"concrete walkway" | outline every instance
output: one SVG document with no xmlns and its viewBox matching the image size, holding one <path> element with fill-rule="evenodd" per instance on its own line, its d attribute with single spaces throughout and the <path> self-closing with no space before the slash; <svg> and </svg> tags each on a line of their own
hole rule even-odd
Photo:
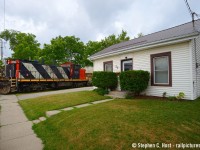
<svg viewBox="0 0 200 150">
<path fill-rule="evenodd" d="M 57 110 L 47 111 L 46 114 L 47 117 L 50 117 L 59 113 L 63 111 L 69 111 L 74 109 L 75 108 L 81 108 L 93 105 L 93 104 L 97 104 L 106 102 L 114 100 L 115 99 L 104 99 L 106 100 L 102 100 L 86 103 L 82 104 L 71 107 L 67 107 L 62 109 Z M 39 120 L 34 120 L 33 124 L 34 122 L 38 123 L 41 121 L 38 121 L 42 119 L 37 119 Z"/>
<path fill-rule="evenodd" d="M 94 89 L 94 87 L 84 87 L 80 88 L 68 89 L 60 90 L 52 91 L 44 92 L 34 93 L 28 94 L 24 94 L 17 96 L 19 100 L 22 100 L 31 98 L 35 98 L 37 97 L 49 95 L 56 94 L 68 93 L 73 92 L 86 91 L 90 91 Z"/>
<path fill-rule="evenodd" d="M 32 122 L 28 121 L 21 108 L 18 104 L 17 102 L 18 100 L 16 96 L 14 95 L 0 95 L 0 103 L 1 107 L 0 114 L 0 150 L 42 150 L 43 147 L 42 142 L 39 138 L 37 138 L 32 129 Z"/>
</svg>

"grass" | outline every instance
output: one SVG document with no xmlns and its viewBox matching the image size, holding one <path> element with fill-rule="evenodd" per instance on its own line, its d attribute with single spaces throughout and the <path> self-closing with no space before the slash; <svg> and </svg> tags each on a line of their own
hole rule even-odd
<svg viewBox="0 0 200 150">
<path fill-rule="evenodd" d="M 20 104 L 29 120 L 33 120 L 37 119 L 42 116 L 45 116 L 45 112 L 51 110 L 61 109 L 64 108 L 81 104 L 91 102 L 109 98 L 110 97 L 105 96 L 101 96 L 96 93 L 97 92 L 89 91 L 81 91 L 83 92 L 78 92 L 62 94 L 53 95 L 45 96 L 40 97 L 31 99 L 23 100 L 19 101 L 19 105 Z"/>
<path fill-rule="evenodd" d="M 89 106 L 85 108 L 77 109 L 70 111 L 61 113 L 50 118 L 45 121 L 33 126 L 33 129 L 42 140 L 45 145 L 44 150 L 55 150 L 80 149 L 111 150 L 109 149 L 121 150 L 134 149 L 130 146 L 134 143 L 170 143 L 174 144 L 183 143 L 199 143 L 200 139 L 200 100 L 184 102 L 151 100 L 125 100 L 116 100 L 96 105 Z"/>
</svg>

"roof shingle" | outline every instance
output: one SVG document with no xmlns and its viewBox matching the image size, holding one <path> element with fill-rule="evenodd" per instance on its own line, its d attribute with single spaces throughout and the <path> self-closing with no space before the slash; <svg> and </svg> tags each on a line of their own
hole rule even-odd
<svg viewBox="0 0 200 150">
<path fill-rule="evenodd" d="M 158 42 L 164 40 L 170 39 L 172 38 L 186 36 L 191 34 L 200 32 L 200 19 L 196 20 L 195 19 L 194 28 L 192 22 L 190 22 L 180 25 L 164 30 L 150 34 L 143 36 L 139 38 L 137 38 L 127 41 L 116 44 L 104 49 L 103 50 L 96 53 L 91 56 L 90 58 L 99 56 L 100 55 L 117 51 L 121 49 L 125 49 L 126 48 L 139 46 L 145 44 L 149 44 L 154 42 Z"/>
</svg>

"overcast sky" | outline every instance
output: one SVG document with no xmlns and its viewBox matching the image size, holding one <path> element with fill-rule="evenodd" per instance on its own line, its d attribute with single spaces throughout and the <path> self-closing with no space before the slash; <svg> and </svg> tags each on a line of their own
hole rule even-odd
<svg viewBox="0 0 200 150">
<path fill-rule="evenodd" d="M 141 32 L 146 35 L 147 34 L 191 21 L 191 17 L 183 0 L 56 0 L 5 0 L 5 17 L 6 15 L 5 24 L 5 29 L 12 29 L 28 33 L 32 33 L 36 35 L 37 39 L 42 45 L 45 43 L 49 43 L 51 39 L 57 36 L 69 36 L 74 35 L 86 43 L 90 40 L 100 40 L 106 36 L 113 34 L 120 34 L 122 29 L 128 32 L 128 35 L 132 38 Z M 0 0 L 0 33 L 4 28 L 4 0 Z M 200 0 L 188 0 L 191 8 L 194 11 L 198 14 L 200 14 Z M 9 53 L 5 53 L 5 56 L 9 56 Z"/>
</svg>

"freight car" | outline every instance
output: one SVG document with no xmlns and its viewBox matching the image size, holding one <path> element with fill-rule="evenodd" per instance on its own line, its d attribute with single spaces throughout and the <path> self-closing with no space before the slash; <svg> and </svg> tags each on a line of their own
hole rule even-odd
<svg viewBox="0 0 200 150">
<path fill-rule="evenodd" d="M 0 81 L 0 93 L 2 94 L 6 94 L 17 91 L 18 92 L 23 92 L 37 90 L 43 90 L 47 89 L 52 88 L 56 89 L 62 87 L 75 87 L 86 86 L 88 81 L 86 78 L 85 73 L 85 69 L 83 69 L 78 65 L 71 63 L 65 63 L 60 66 L 42 64 L 37 61 L 18 60 L 8 59 L 10 60 L 6 60 L 5 70 L 4 71 L 4 75 L 1 76 Z"/>
</svg>

